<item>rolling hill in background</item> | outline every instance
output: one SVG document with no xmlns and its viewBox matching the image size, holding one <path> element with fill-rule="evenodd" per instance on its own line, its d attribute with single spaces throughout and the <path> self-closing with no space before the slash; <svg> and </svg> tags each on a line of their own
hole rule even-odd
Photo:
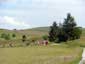
<svg viewBox="0 0 85 64">
<path fill-rule="evenodd" d="M 4 33 L 8 33 L 12 34 L 15 33 L 17 35 L 25 35 L 29 36 L 27 35 L 32 36 L 38 36 L 47 35 L 50 29 L 49 27 L 36 27 L 38 28 L 34 28 L 22 30 L 10 30 L 4 29 L 0 29 L 0 34 Z M 83 28 L 82 31 L 82 35 L 85 35 L 85 28 Z"/>
<path fill-rule="evenodd" d="M 50 28 L 48 27 L 39 27 L 30 29 L 20 30 L 10 30 L 4 29 L 0 29 L 0 37 L 2 33 L 3 35 L 3 33 L 13 35 L 11 34 L 16 34 L 16 39 L 21 39 L 23 34 L 24 35 L 25 35 L 29 38 L 27 39 L 32 38 L 38 38 L 38 39 L 45 35 L 48 35 L 48 32 Z"/>
<path fill-rule="evenodd" d="M 36 27 L 38 28 L 27 29 L 30 30 L 37 31 L 35 30 L 39 31 L 43 31 L 47 32 L 51 29 L 48 27 Z"/>
</svg>

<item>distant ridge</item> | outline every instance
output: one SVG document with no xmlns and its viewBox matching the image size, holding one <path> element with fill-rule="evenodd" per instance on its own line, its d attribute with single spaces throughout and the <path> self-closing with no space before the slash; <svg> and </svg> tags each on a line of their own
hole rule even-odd
<svg viewBox="0 0 85 64">
<path fill-rule="evenodd" d="M 50 29 L 49 25 L 48 27 L 38 27 L 30 29 L 27 30 L 32 30 L 35 31 L 33 30 L 38 31 L 47 31 L 47 33 Z"/>
</svg>

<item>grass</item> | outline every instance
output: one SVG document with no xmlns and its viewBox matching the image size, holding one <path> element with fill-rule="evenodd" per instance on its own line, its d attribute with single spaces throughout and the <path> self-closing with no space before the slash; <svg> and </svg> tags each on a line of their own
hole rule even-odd
<svg viewBox="0 0 85 64">
<path fill-rule="evenodd" d="M 0 55 L 0 64 L 78 64 L 78 63 L 81 58 L 82 49 L 77 47 L 73 48 L 68 48 L 64 46 L 60 47 L 61 46 L 54 46 L 48 45 L 50 46 L 36 46 L 22 47 L 16 48 L 18 47 L 14 48 L 0 48 L 0 52 L 1 50 Z"/>
<path fill-rule="evenodd" d="M 0 44 L 5 43 L 6 45 L 6 43 L 8 44 L 10 42 L 16 45 L 17 47 L 4 48 L 0 48 L 0 64 L 78 64 L 81 58 L 82 52 L 82 48 L 85 47 L 85 29 L 83 29 L 83 33 L 81 39 L 73 41 L 68 41 L 70 42 L 63 43 L 59 45 L 53 45 L 49 44 L 48 46 L 33 46 L 23 47 L 19 47 L 22 42 L 21 39 L 22 35 L 27 34 L 25 35 L 29 38 L 26 39 L 40 39 L 43 35 L 48 34 L 48 30 L 47 29 L 49 28 L 44 27 L 46 28 L 41 27 L 44 29 L 39 28 L 27 30 L 19 30 L 15 31 L 5 30 L 1 29 L 0 32 L 0 34 L 4 33 L 8 33 L 13 34 L 14 32 L 17 36 L 16 35 L 16 39 L 11 38 L 11 40 L 10 41 L 6 41 L 0 38 Z"/>
</svg>

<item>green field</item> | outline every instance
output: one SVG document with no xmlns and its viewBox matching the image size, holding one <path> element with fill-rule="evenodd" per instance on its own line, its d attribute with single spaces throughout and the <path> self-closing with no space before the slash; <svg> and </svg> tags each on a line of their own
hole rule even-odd
<svg viewBox="0 0 85 64">
<path fill-rule="evenodd" d="M 26 47 L 12 48 L 1 48 L 0 51 L 1 51 L 0 54 L 0 64 L 78 64 L 79 60 L 81 59 L 81 55 L 82 49 L 80 48 L 75 47 L 77 48 L 71 48 L 56 46 L 48 45 L 50 46 L 32 46 Z"/>
<path fill-rule="evenodd" d="M 12 44 L 17 44 L 17 46 L 15 47 L 8 47 L 0 48 L 0 64 L 78 64 L 81 58 L 82 52 L 83 47 L 85 47 L 85 31 L 83 28 L 83 33 L 81 39 L 73 41 L 70 41 L 65 43 L 54 45 L 53 44 L 55 43 L 49 43 L 49 45 L 47 46 L 40 46 L 30 45 L 26 47 L 25 46 L 23 47 L 20 46 L 21 42 L 22 44 L 21 39 L 22 35 L 24 35 L 24 33 L 27 37 L 27 39 L 33 39 L 31 38 L 42 39 L 40 38 L 44 35 L 47 35 L 48 33 L 48 28 L 44 27 L 44 28 L 42 27 L 40 28 L 36 28 L 28 30 L 19 30 L 15 31 L 11 30 L 12 31 L 8 30 L 5 30 L 1 29 L 0 32 L 0 34 L 4 33 L 8 33 L 12 34 L 15 33 L 17 35 L 16 38 L 11 38 L 11 40 L 7 41 L 2 39 L 1 37 L 0 40 L 0 44 L 1 44 L 5 43 L 6 45 L 10 42 L 14 43 Z"/>
</svg>

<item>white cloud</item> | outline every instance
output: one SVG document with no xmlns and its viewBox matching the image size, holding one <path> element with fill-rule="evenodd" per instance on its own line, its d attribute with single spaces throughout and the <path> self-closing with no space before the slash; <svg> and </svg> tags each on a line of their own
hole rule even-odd
<svg viewBox="0 0 85 64">
<path fill-rule="evenodd" d="M 7 17 L 2 17 L 2 18 L 7 20 L 5 21 L 4 19 L 4 23 L 2 23 L 3 24 L 7 23 L 8 25 L 10 24 L 16 26 L 20 27 L 19 26 L 23 28 L 23 26 L 25 26 L 26 28 L 26 24 L 28 28 L 28 22 L 28 21 L 32 21 L 30 22 L 29 22 L 32 28 L 32 24 L 34 26 L 48 25 L 48 23 L 52 22 L 55 20 L 58 22 L 60 21 L 63 22 L 63 20 L 66 16 L 66 15 L 69 11 L 72 15 L 73 16 L 74 16 L 76 21 L 77 21 L 79 25 L 84 26 L 85 26 L 84 17 L 85 16 L 84 12 L 85 8 L 85 4 L 84 0 L 1 0 L 0 1 L 3 1 L 3 3 L 5 2 L 7 3 L 8 1 L 8 4 L 3 5 L 5 6 L 2 5 L 2 9 L 0 9 L 0 14 L 1 16 L 5 16 Z M 12 17 L 17 17 L 18 20 L 17 20 L 14 18 Z M 13 22 L 6 21 L 10 19 L 10 21 L 13 20 L 11 21 Z M 24 23 L 22 22 L 25 21 Z M 25 23 L 26 21 L 27 23 Z M 22 26 L 20 25 L 24 25 Z M 11 26 L 10 28 L 12 28 Z M 8 17 L 9 16 L 11 17 Z M 49 19 L 49 22 L 48 21 Z M 1 21 L 0 22 L 1 24 Z"/>
<path fill-rule="evenodd" d="M 29 24 L 28 24 L 23 21 L 19 21 L 12 17 L 6 16 L 2 17 L 0 17 L 0 24 L 4 25 L 4 24 L 8 26 L 11 25 L 17 27 L 16 29 L 17 29 L 29 28 L 30 27 Z M 3 25 L 3 27 L 4 27 L 4 26 Z"/>
</svg>

